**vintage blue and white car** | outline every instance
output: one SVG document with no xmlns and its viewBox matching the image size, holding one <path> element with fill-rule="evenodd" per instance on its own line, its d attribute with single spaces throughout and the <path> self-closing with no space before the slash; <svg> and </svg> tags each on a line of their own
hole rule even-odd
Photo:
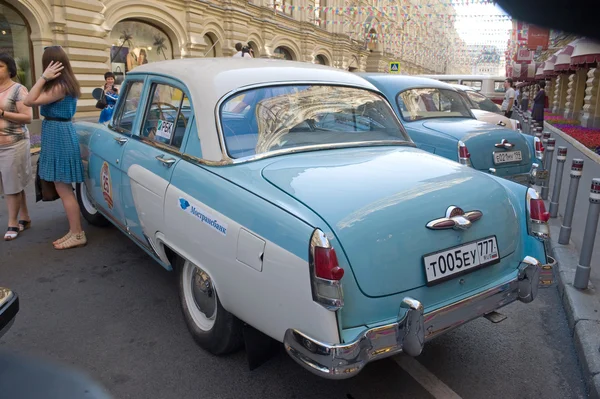
<svg viewBox="0 0 600 399">
<path fill-rule="evenodd" d="M 127 75 L 110 125 L 85 122 L 76 123 L 86 174 L 85 182 L 75 187 L 84 218 L 95 226 L 111 222 L 166 269 L 177 271 L 182 311 L 192 336 L 205 350 L 221 355 L 241 347 L 247 327 L 282 344 L 293 359 L 310 371 L 326 378 L 347 378 L 356 375 L 368 362 L 402 352 L 414 356 L 419 355 L 426 341 L 516 300 L 528 303 L 536 297 L 541 266 L 546 263 L 544 241 L 548 236 L 547 213 L 536 191 L 415 148 L 387 100 L 374 86 L 353 73 L 307 63 L 257 59 L 178 59 L 140 66 Z M 253 350 L 252 339 L 245 338 L 247 351 Z"/>
<path fill-rule="evenodd" d="M 545 176 L 542 161 L 544 148 L 539 138 L 527 135 L 506 127 L 479 121 L 458 91 L 449 84 L 433 79 L 400 75 L 373 73 L 358 73 L 383 92 L 401 119 L 409 135 L 419 148 L 472 167 L 478 170 L 491 173 L 527 185 L 533 185 Z"/>
</svg>

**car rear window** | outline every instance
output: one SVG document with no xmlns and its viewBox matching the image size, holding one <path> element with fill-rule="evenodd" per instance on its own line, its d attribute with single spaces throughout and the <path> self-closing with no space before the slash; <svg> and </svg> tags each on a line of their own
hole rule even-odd
<svg viewBox="0 0 600 399">
<path fill-rule="evenodd" d="M 370 91 L 356 88 L 326 85 L 284 85 L 256 88 L 234 94 L 222 103 L 219 110 L 221 130 L 229 156 L 233 158 L 247 157 L 279 150 L 329 146 L 352 146 L 371 143 L 378 144 L 398 144 L 411 141 L 391 108 L 384 98 Z"/>
<path fill-rule="evenodd" d="M 473 117 L 466 103 L 458 92 L 452 90 L 433 88 L 418 88 L 404 91 L 399 93 L 396 98 L 397 104 L 403 119 L 407 121 L 413 121 L 432 118 L 450 118 L 455 117 L 466 118 L 464 117 L 473 118 Z"/>
</svg>

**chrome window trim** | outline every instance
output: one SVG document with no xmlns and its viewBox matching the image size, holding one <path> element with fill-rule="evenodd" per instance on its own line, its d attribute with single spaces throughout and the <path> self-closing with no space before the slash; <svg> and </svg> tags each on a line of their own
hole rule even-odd
<svg viewBox="0 0 600 399">
<path fill-rule="evenodd" d="M 214 110 L 214 115 L 221 153 L 221 161 L 209 161 L 205 162 L 214 166 L 219 166 L 244 163 L 282 155 L 319 150 L 324 150 L 340 148 L 352 148 L 370 146 L 411 146 L 416 147 L 393 108 L 385 96 L 380 91 L 358 85 L 343 83 L 314 80 L 316 81 L 301 80 L 297 81 L 282 81 L 259 83 L 239 87 L 228 92 L 218 100 Z M 395 117 L 400 131 L 408 140 L 372 141 L 368 141 L 311 145 L 271 151 L 238 158 L 233 158 L 228 154 L 221 123 L 220 111 L 223 103 L 241 92 L 259 88 L 265 88 L 281 86 L 293 86 L 295 85 L 318 85 L 342 87 L 350 88 L 369 91 L 383 100 L 386 104 L 391 114 Z M 201 163 L 205 163 L 204 159 Z"/>
</svg>

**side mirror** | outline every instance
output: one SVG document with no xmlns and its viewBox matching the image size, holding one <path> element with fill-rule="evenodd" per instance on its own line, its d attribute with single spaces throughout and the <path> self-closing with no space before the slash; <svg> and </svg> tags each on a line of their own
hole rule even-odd
<svg viewBox="0 0 600 399">
<path fill-rule="evenodd" d="M 97 88 L 92 91 L 92 95 L 94 99 L 98 100 L 102 97 L 103 89 L 101 88 Z"/>
<path fill-rule="evenodd" d="M 19 299 L 16 293 L 7 288 L 0 287 L 0 338 L 7 332 L 13 323 L 17 314 L 19 310 Z"/>
</svg>

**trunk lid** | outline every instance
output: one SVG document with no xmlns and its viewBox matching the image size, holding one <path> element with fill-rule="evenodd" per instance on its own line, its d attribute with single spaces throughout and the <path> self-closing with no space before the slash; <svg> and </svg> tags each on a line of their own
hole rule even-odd
<svg viewBox="0 0 600 399">
<path fill-rule="evenodd" d="M 324 220 L 328 226 L 317 226 L 324 230 L 333 230 L 340 247 L 336 250 L 345 253 L 359 288 L 365 295 L 374 297 L 391 295 L 426 285 L 423 255 L 457 246 L 495 234 L 501 258 L 511 255 L 518 246 L 519 228 L 518 217 L 503 186 L 490 176 L 429 153 L 409 147 L 321 151 L 292 155 L 267 165 L 262 172 L 266 180 L 310 208 Z M 452 205 L 460 207 L 465 211 L 480 210 L 484 215 L 467 230 L 432 230 L 425 227 L 428 222 L 445 216 L 446 209 Z M 478 283 L 483 285 L 498 278 L 512 262 L 504 262 L 478 270 Z"/>
<path fill-rule="evenodd" d="M 473 119 L 447 119 L 442 121 L 424 121 L 423 126 L 431 130 L 449 135 L 463 141 L 467 146 L 471 155 L 471 163 L 474 168 L 480 170 L 487 172 L 490 168 L 495 168 L 500 172 L 499 175 L 505 175 L 500 171 L 504 170 L 510 174 L 523 173 L 529 172 L 532 160 L 532 154 L 525 138 L 520 132 L 500 126 Z M 510 152 L 521 150 L 522 160 L 495 164 L 493 153 Z M 503 139 L 514 146 L 510 149 L 498 148 L 494 145 L 501 143 Z"/>
</svg>

